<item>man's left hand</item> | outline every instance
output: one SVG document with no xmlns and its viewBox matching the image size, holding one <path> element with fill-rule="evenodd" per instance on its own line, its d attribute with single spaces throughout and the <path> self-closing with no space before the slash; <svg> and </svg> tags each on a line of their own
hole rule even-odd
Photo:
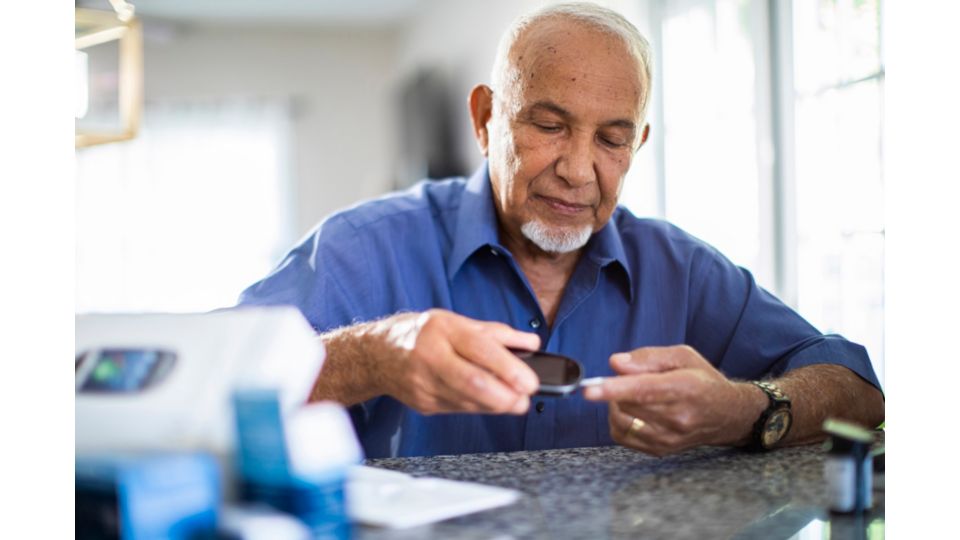
<svg viewBox="0 0 960 540">
<path fill-rule="evenodd" d="M 663 456 L 703 445 L 731 445 L 747 443 L 754 421 L 759 417 L 766 403 L 766 397 L 749 383 L 737 383 L 726 378 L 692 347 L 681 345 L 666 347 L 646 347 L 611 356 L 610 363 L 619 376 L 607 378 L 601 385 L 586 388 L 583 395 L 589 400 L 609 402 L 609 422 L 612 439 L 619 444 L 657 456 Z"/>
</svg>

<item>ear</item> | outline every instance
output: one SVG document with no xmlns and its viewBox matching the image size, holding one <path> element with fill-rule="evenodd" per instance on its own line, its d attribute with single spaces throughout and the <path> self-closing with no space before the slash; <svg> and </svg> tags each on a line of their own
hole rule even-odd
<svg viewBox="0 0 960 540">
<path fill-rule="evenodd" d="M 486 157 L 488 153 L 489 134 L 487 125 L 490 120 L 492 115 L 493 97 L 493 92 L 487 85 L 477 85 L 472 90 L 469 96 L 468 103 L 475 137 L 482 154 Z"/>
<path fill-rule="evenodd" d="M 649 136 L 650 130 L 650 124 L 646 123 L 643 128 L 641 138 L 638 146 L 636 147 L 638 151 L 647 141 Z"/>
</svg>

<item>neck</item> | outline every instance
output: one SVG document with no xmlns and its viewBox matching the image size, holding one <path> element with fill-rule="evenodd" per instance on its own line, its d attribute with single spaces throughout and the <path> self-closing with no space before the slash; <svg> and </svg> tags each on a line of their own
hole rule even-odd
<svg viewBox="0 0 960 540">
<path fill-rule="evenodd" d="M 508 248 L 513 255 L 532 288 L 548 326 L 552 327 L 565 289 L 585 248 L 565 253 L 546 252 L 521 234 L 512 235 L 501 226 L 500 231 L 500 239 L 504 246 Z"/>
</svg>

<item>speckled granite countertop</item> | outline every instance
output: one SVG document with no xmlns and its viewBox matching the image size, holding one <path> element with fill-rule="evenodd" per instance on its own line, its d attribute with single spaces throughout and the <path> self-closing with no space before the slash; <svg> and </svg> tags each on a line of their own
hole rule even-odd
<svg viewBox="0 0 960 540">
<path fill-rule="evenodd" d="M 661 459 L 617 447 L 369 460 L 367 464 L 417 475 L 478 482 L 516 489 L 525 495 L 513 505 L 400 532 L 359 526 L 353 537 L 362 539 L 427 538 L 497 539 L 556 538 L 698 538 L 787 539 L 801 532 L 799 538 L 872 538 L 883 533 L 884 500 L 882 488 L 874 489 L 874 507 L 863 521 L 848 517 L 830 517 L 823 477 L 824 448 L 819 444 L 758 454 L 723 448 L 704 448 Z"/>
</svg>

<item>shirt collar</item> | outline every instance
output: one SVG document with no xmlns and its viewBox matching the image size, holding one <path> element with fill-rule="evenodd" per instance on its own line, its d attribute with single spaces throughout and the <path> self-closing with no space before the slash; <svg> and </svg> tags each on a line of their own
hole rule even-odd
<svg viewBox="0 0 960 540">
<path fill-rule="evenodd" d="M 592 236 L 586 247 L 585 256 L 602 268 L 614 263 L 618 263 L 624 272 L 630 302 L 632 302 L 634 292 L 632 275 L 617 222 L 618 215 L 622 210 L 618 207 L 603 228 Z"/>
<path fill-rule="evenodd" d="M 488 246 L 499 246 L 497 218 L 489 176 L 487 163 L 485 162 L 467 181 L 460 203 L 457 217 L 453 248 L 447 262 L 447 271 L 449 280 L 453 278 L 468 258 L 479 249 Z"/>
<path fill-rule="evenodd" d="M 458 211 L 453 248 L 447 262 L 448 279 L 452 279 L 471 255 L 481 248 L 490 247 L 502 251 L 507 251 L 499 244 L 498 224 L 489 175 L 488 165 L 486 161 L 467 181 Z M 605 267 L 615 262 L 619 264 L 625 273 L 630 301 L 633 301 L 633 280 L 620 233 L 616 224 L 618 209 L 604 227 L 592 236 L 586 247 L 585 256 L 600 267 Z"/>
</svg>

